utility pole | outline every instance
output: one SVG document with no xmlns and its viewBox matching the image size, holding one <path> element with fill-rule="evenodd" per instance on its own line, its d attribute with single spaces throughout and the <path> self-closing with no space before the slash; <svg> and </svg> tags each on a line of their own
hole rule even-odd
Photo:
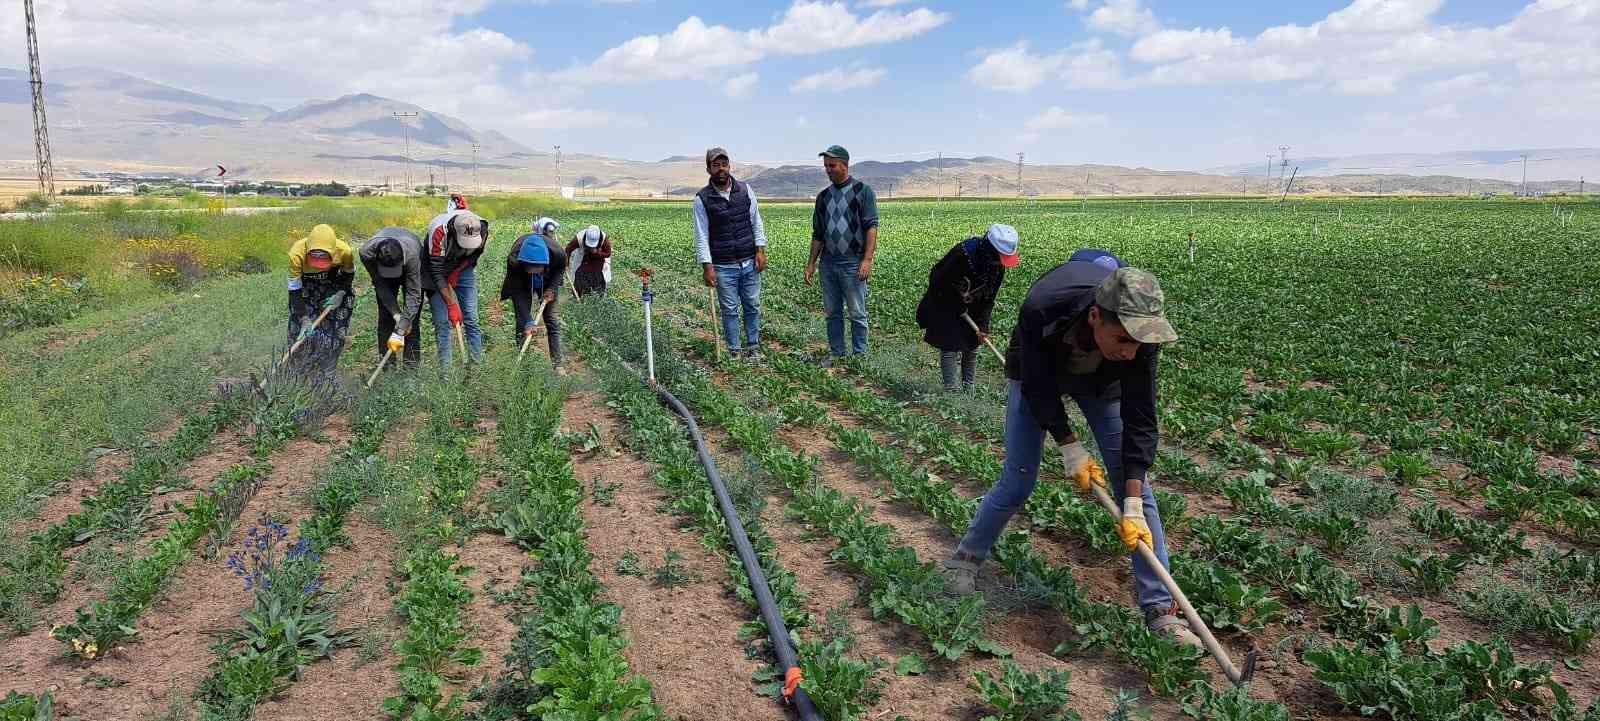
<svg viewBox="0 0 1600 721">
<path fill-rule="evenodd" d="M 477 143 L 472 143 L 473 157 L 473 173 L 472 177 L 473 189 L 474 194 L 481 193 L 481 187 L 478 180 L 478 154 L 481 146 Z"/>
<path fill-rule="evenodd" d="M 1526 153 L 1521 155 L 1522 167 L 1522 174 L 1521 189 L 1520 193 L 1523 197 L 1527 197 L 1526 181 L 1527 157 Z"/>
<path fill-rule="evenodd" d="M 1584 189 L 1585 181 L 1584 176 L 1580 176 L 1580 184 L 1578 194 L 1581 197 L 1584 193 Z"/>
<path fill-rule="evenodd" d="M 1017 155 L 1017 176 L 1018 196 L 1019 198 L 1024 195 L 1023 186 L 1023 173 L 1024 153 L 1020 152 Z"/>
<path fill-rule="evenodd" d="M 560 167 L 561 159 L 561 146 L 555 144 L 554 148 L 555 154 L 555 177 L 556 191 L 558 195 L 561 193 L 561 182 Z"/>
<path fill-rule="evenodd" d="M 1282 180 L 1287 171 L 1289 146 L 1280 146 L 1280 154 L 1279 158 L 1280 166 L 1280 181 Z"/>
<path fill-rule="evenodd" d="M 936 192 L 937 200 L 942 203 L 942 194 L 943 190 L 942 183 L 942 177 L 943 173 L 942 168 L 942 152 L 938 152 L 938 158 L 939 162 L 936 166 L 937 179 L 936 180 L 937 187 Z"/>
<path fill-rule="evenodd" d="M 24 0 L 27 46 L 30 69 L 30 83 L 32 94 L 32 104 L 37 170 L 40 190 L 46 197 L 53 197 L 55 193 L 53 177 L 53 165 L 49 143 L 41 67 L 38 50 L 36 25 L 32 0 Z"/>
<path fill-rule="evenodd" d="M 411 167 L 412 160 L 409 148 L 409 125 L 406 119 L 418 117 L 418 112 L 392 112 L 392 116 L 395 117 L 402 126 L 405 139 L 406 181 L 406 190 L 408 193 L 413 191 L 413 181 Z"/>
<path fill-rule="evenodd" d="M 1276 157 L 1274 153 L 1269 152 L 1267 155 L 1267 161 L 1265 179 L 1265 185 L 1270 193 L 1271 183 L 1271 173 L 1274 158 Z"/>
</svg>

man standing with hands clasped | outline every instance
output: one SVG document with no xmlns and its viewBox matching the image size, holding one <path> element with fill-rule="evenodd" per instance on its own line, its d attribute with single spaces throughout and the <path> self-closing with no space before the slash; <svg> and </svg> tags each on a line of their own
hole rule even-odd
<svg viewBox="0 0 1600 721">
<path fill-rule="evenodd" d="M 733 178 L 728 152 L 720 147 L 712 147 L 705 154 L 709 183 L 696 194 L 692 208 L 696 234 L 696 256 L 703 269 L 704 282 L 708 287 L 715 288 L 723 333 L 731 355 L 737 358 L 743 353 L 752 360 L 760 360 L 760 275 L 765 271 L 767 238 L 755 195 L 746 183 Z M 741 338 L 740 309 L 743 313 L 743 333 Z"/>
<path fill-rule="evenodd" d="M 1154 274 L 1122 265 L 1114 255 L 1079 253 L 1035 281 L 1025 298 L 1007 353 L 1008 398 L 1005 425 L 1005 463 L 996 485 L 986 493 L 966 533 L 944 567 L 953 591 L 971 594 L 977 573 L 1009 520 L 1024 504 L 1036 485 L 1045 433 L 1060 447 L 1065 472 L 1081 492 L 1089 493 L 1095 484 L 1124 499 L 1117 531 L 1130 552 L 1141 542 L 1148 544 L 1165 567 L 1168 553 L 1153 490 L 1146 477 L 1158 449 L 1156 369 L 1161 346 L 1178 338 L 1164 315 L 1164 296 Z M 1164 584 L 1138 553 L 1132 556 L 1135 597 L 1150 630 L 1186 644 L 1200 645 Z M 1105 470 L 1090 456 L 1070 426 L 1062 396 L 1071 396 L 1083 413 L 1105 461 Z"/>
<path fill-rule="evenodd" d="M 812 245 L 804 276 L 808 286 L 820 268 L 829 347 L 834 360 L 847 355 L 844 337 L 844 321 L 847 316 L 851 326 L 850 355 L 864 355 L 868 347 L 868 316 L 866 308 L 868 288 L 878 237 L 878 212 L 875 194 L 871 187 L 849 175 L 849 151 L 834 144 L 821 153 L 830 183 L 816 198 L 812 222 Z"/>
</svg>

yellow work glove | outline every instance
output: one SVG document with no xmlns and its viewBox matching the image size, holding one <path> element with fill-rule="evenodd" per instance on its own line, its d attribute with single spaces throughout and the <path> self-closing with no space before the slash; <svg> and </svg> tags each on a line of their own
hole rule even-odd
<svg viewBox="0 0 1600 721">
<path fill-rule="evenodd" d="M 1074 441 L 1061 445 L 1065 475 L 1074 481 L 1079 491 L 1085 493 L 1091 492 L 1091 484 L 1105 488 L 1107 484 L 1104 471 L 1088 454 L 1081 442 Z"/>
<path fill-rule="evenodd" d="M 402 353 L 404 349 L 405 341 L 404 335 L 397 333 L 392 333 L 387 342 L 387 347 L 390 352 L 395 353 Z"/>
<path fill-rule="evenodd" d="M 1138 544 L 1142 541 L 1153 549 L 1153 537 L 1145 518 L 1142 497 L 1129 497 L 1124 500 L 1122 517 L 1118 525 L 1118 533 L 1128 550 L 1132 551 L 1137 549 Z"/>
</svg>

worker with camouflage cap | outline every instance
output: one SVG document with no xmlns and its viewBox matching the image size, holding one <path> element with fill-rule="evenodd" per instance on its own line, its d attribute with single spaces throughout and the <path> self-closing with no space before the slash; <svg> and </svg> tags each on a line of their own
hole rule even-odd
<svg viewBox="0 0 1600 721">
<path fill-rule="evenodd" d="M 1036 485 L 1045 434 L 1059 446 L 1066 474 L 1083 493 L 1098 485 L 1123 500 L 1118 532 L 1130 553 L 1142 541 L 1150 546 L 1162 564 L 1167 565 L 1167 549 L 1153 489 L 1146 477 L 1158 448 L 1156 371 L 1161 346 L 1178 338 L 1164 314 L 1164 297 L 1156 277 L 1103 251 L 1081 252 L 1035 281 L 1025 299 L 1007 351 L 1008 402 L 1005 427 L 1005 463 L 996 485 L 988 491 L 959 546 L 943 566 L 954 590 L 971 593 L 977 573 L 1009 520 L 1025 503 Z M 1150 631 L 1167 635 L 1182 643 L 1200 645 L 1154 570 L 1137 553 L 1133 557 L 1134 593 Z M 1105 463 L 1104 470 L 1087 452 L 1070 425 L 1062 397 L 1070 396 L 1083 412 Z"/>
</svg>

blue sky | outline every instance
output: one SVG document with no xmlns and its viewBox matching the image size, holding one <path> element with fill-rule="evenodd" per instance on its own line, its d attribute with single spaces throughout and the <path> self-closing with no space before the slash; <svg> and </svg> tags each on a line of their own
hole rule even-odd
<svg viewBox="0 0 1600 721">
<path fill-rule="evenodd" d="M 315 0 L 244 0 L 224 5 L 198 0 L 45 9 L 45 56 L 61 63 L 104 65 L 206 93 L 279 106 L 351 92 L 373 92 L 456 115 L 477 127 L 498 129 L 527 145 L 649 160 L 721 144 L 747 162 L 808 161 L 827 143 L 843 143 L 858 156 L 887 159 L 1026 152 L 1030 162 L 1095 162 L 1168 168 L 1200 168 L 1265 161 L 1266 153 L 1287 144 L 1295 156 L 1600 145 L 1593 118 L 1600 105 L 1600 0 L 1335 0 L 1201 2 L 1169 0 L 1058 0 L 1043 2 L 863 0 L 707 4 L 662 0 L 352 0 L 334 5 Z M 0 42 L 14 37 L 17 23 L 8 17 L 0 23 Z"/>
</svg>

